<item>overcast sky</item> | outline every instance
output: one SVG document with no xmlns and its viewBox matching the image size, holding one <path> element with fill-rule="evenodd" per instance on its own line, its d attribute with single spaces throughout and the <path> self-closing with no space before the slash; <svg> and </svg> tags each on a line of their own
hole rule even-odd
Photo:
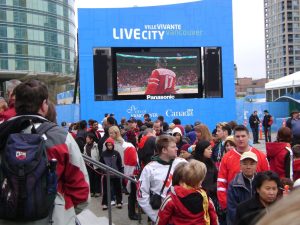
<svg viewBox="0 0 300 225">
<path fill-rule="evenodd" d="M 266 72 L 265 71 L 264 32 L 264 23 L 263 0 L 233 0 L 233 21 L 234 43 L 234 61 L 238 69 L 238 77 L 246 77 L 261 78 L 265 77 Z M 152 5 L 164 3 L 164 4 L 173 3 L 175 0 L 153 0 L 149 1 L 139 0 L 111 0 L 107 1 L 101 0 L 79 0 L 75 2 L 79 8 L 116 7 L 124 7 L 129 4 L 134 5 Z M 183 2 L 188 0 L 176 0 Z"/>
</svg>

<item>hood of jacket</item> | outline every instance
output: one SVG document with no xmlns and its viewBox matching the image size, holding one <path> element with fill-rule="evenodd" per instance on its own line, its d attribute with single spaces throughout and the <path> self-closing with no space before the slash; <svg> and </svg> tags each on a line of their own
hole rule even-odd
<svg viewBox="0 0 300 225">
<path fill-rule="evenodd" d="M 168 162 L 165 161 L 160 158 L 159 155 L 156 155 L 151 157 L 151 161 L 155 161 L 163 165 L 171 165 L 169 164 L 173 163 L 174 160 L 171 160 Z"/>
<path fill-rule="evenodd" d="M 180 186 L 173 186 L 171 190 L 172 199 L 176 208 L 176 213 L 179 213 L 187 217 L 199 217 L 200 212 L 201 213 L 205 213 L 203 211 L 203 198 L 201 194 L 195 189 L 188 189 L 184 187 Z"/>
<path fill-rule="evenodd" d="M 268 142 L 266 143 L 266 147 L 267 157 L 270 158 L 276 158 L 279 154 L 285 152 L 283 153 L 287 153 L 287 151 L 285 147 L 289 146 L 289 144 L 284 142 Z"/>
<path fill-rule="evenodd" d="M 30 121 L 31 119 L 32 123 L 41 123 L 48 120 L 38 115 L 24 115 L 22 116 L 13 117 L 7 121 L 0 124 L 0 148 L 1 150 L 4 146 L 7 140 L 9 134 L 14 133 L 18 133 L 25 129 L 26 128 L 31 125 Z"/>
</svg>

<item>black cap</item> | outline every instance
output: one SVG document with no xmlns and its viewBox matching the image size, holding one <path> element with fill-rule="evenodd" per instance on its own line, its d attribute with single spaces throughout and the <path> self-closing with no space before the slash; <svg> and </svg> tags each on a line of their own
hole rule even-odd
<svg viewBox="0 0 300 225">
<path fill-rule="evenodd" d="M 269 113 L 268 110 L 264 110 L 264 113 Z"/>
</svg>

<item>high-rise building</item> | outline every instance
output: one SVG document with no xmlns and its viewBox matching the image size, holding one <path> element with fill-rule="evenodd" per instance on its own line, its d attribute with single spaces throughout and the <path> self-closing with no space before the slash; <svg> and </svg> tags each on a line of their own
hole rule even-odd
<svg viewBox="0 0 300 225">
<path fill-rule="evenodd" d="M 265 29 L 265 40 L 266 62 L 266 70 L 268 79 L 275 79 L 291 74 L 300 70 L 300 13 L 299 6 L 300 0 L 264 0 Z"/>
<path fill-rule="evenodd" d="M 75 56 L 76 38 L 74 0 L 0 0 L 0 82 L 13 78 L 18 79 L 36 78 L 44 81 L 48 84 L 56 85 L 74 80 L 75 75 L 74 70 Z"/>
</svg>

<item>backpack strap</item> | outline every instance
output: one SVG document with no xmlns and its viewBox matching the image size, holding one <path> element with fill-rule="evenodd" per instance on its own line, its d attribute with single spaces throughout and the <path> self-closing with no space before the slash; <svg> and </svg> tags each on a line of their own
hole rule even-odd
<svg viewBox="0 0 300 225">
<path fill-rule="evenodd" d="M 47 121 L 43 122 L 37 129 L 36 127 L 36 133 L 40 134 L 41 135 L 45 134 L 45 133 L 54 127 L 58 126 L 57 124 Z"/>
</svg>

